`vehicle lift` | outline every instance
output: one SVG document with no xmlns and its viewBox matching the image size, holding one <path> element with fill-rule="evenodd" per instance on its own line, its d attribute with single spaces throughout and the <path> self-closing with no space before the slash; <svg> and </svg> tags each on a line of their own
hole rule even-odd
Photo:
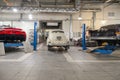
<svg viewBox="0 0 120 80">
<path fill-rule="evenodd" d="M 102 47 L 98 47 L 94 49 L 89 51 L 89 52 L 93 53 L 106 54 L 112 54 L 112 52 L 118 47 L 111 45 L 106 45 Z M 86 45 L 86 40 L 85 36 L 86 30 L 86 26 L 87 25 L 83 24 L 82 29 L 82 50 L 87 50 Z"/>
<path fill-rule="evenodd" d="M 90 51 L 93 53 L 108 54 L 112 54 L 112 52 L 118 47 L 110 45 L 106 45 L 106 46 L 96 48 L 96 49 Z"/>
<path fill-rule="evenodd" d="M 0 48 L 1 52 L 0 55 L 3 55 L 1 56 L 5 55 L 5 52 L 4 47 L 16 47 L 23 46 L 25 45 L 21 42 L 8 43 L 0 42 L 0 44 L 1 50 Z M 37 22 L 34 22 L 34 39 L 33 44 L 32 47 L 33 45 L 33 50 L 36 51 L 37 49 Z M 27 44 L 28 44 L 28 43 L 27 42 Z M 27 46 L 27 48 L 28 48 L 28 47 Z"/>
</svg>

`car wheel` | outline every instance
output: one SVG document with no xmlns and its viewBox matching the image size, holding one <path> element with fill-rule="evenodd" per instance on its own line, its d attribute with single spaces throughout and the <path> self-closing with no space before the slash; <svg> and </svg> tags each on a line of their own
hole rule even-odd
<svg viewBox="0 0 120 80">
<path fill-rule="evenodd" d="M 51 46 L 48 46 L 48 50 L 52 49 L 51 48 Z"/>
<path fill-rule="evenodd" d="M 65 51 L 69 50 L 68 49 L 67 45 L 65 48 Z"/>
</svg>

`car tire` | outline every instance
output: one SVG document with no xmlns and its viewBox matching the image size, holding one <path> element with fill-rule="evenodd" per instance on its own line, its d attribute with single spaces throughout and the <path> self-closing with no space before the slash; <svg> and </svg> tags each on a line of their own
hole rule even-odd
<svg viewBox="0 0 120 80">
<path fill-rule="evenodd" d="M 65 48 L 65 51 L 69 50 L 68 49 L 67 45 Z"/>
<path fill-rule="evenodd" d="M 48 46 L 48 50 L 52 49 L 51 48 L 51 46 Z"/>
</svg>

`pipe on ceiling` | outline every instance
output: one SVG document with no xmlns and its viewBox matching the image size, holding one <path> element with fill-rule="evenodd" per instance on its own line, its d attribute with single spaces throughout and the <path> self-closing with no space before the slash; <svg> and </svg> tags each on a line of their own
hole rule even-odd
<svg viewBox="0 0 120 80">
<path fill-rule="evenodd" d="M 13 6 L 13 3 L 9 2 L 9 0 L 3 0 L 4 3 L 6 3 L 6 5 L 11 6 Z"/>
</svg>

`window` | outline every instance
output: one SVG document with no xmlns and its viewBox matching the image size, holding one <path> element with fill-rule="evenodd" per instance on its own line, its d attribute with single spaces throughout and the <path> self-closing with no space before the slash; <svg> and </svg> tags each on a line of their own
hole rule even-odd
<svg viewBox="0 0 120 80">
<path fill-rule="evenodd" d="M 113 12 L 108 12 L 108 17 L 114 17 L 115 15 L 115 13 Z"/>
<path fill-rule="evenodd" d="M 81 36 L 80 32 L 73 32 L 73 37 L 80 37 Z"/>
</svg>

